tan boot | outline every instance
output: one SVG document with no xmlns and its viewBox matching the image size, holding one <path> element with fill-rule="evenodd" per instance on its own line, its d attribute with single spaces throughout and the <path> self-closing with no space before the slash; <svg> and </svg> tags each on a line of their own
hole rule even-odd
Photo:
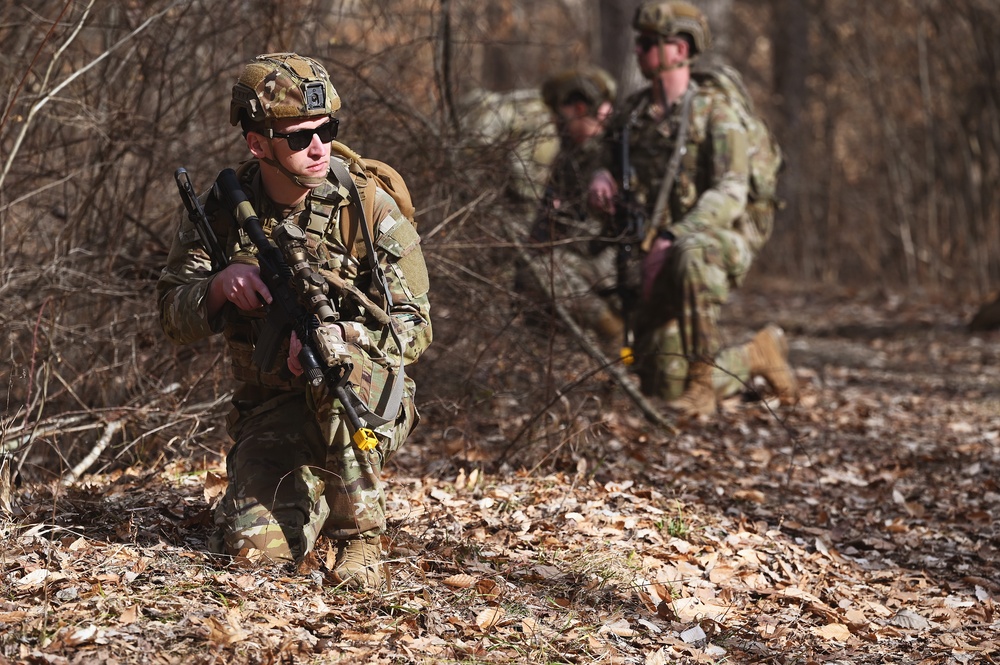
<svg viewBox="0 0 1000 665">
<path fill-rule="evenodd" d="M 338 551 L 335 566 L 333 571 L 337 579 L 344 585 L 355 588 L 372 590 L 377 588 L 382 584 L 381 563 L 381 549 L 378 536 L 370 539 L 355 539 L 338 542 Z"/>
<path fill-rule="evenodd" d="M 683 394 L 678 398 L 668 403 L 669 408 L 679 411 L 681 415 L 691 417 L 715 415 L 717 408 L 717 404 L 712 379 L 713 366 L 704 362 L 695 361 L 690 363 L 687 378 L 687 385 Z"/>
<path fill-rule="evenodd" d="M 763 377 L 778 397 L 782 404 L 790 405 L 798 402 L 798 387 L 796 378 L 792 369 L 788 362 L 788 344 L 784 331 L 772 323 L 757 333 L 748 345 L 751 374 Z"/>
</svg>

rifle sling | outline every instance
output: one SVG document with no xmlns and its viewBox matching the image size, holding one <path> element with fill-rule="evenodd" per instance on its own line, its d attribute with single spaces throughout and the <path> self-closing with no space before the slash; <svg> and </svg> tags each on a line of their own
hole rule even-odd
<svg viewBox="0 0 1000 665">
<path fill-rule="evenodd" d="M 681 115 L 677 133 L 675 146 L 665 169 L 665 175 L 660 187 L 651 218 L 651 230 L 658 229 L 664 211 L 666 207 L 668 195 L 672 188 L 680 166 L 681 159 L 686 151 L 686 143 L 690 121 L 690 109 L 695 90 L 695 84 L 691 84 L 680 101 L 681 107 Z"/>
</svg>

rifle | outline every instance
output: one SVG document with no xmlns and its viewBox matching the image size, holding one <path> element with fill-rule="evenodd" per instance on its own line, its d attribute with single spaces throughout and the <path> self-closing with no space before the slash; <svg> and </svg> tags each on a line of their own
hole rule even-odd
<svg viewBox="0 0 1000 665">
<path fill-rule="evenodd" d="M 378 446 L 374 433 L 363 423 L 354 406 L 357 399 L 351 392 L 347 381 L 354 367 L 347 346 L 325 325 L 337 321 L 340 317 L 327 295 L 328 287 L 325 278 L 312 269 L 308 261 L 304 232 L 294 224 L 278 225 L 271 234 L 277 245 L 266 236 L 255 212 L 232 169 L 224 169 L 212 187 L 215 198 L 230 210 L 235 223 L 244 231 L 257 248 L 260 273 L 272 296 L 258 341 L 255 345 L 252 362 L 265 370 L 273 367 L 282 342 L 294 331 L 302 344 L 298 357 L 308 384 L 314 386 L 325 385 L 340 402 L 354 432 L 353 441 L 365 452 Z M 210 225 L 204 209 L 195 196 L 186 172 L 182 167 L 174 174 L 191 218 L 211 257 L 214 271 L 217 265 L 224 267 L 228 262 Z M 292 265 L 284 258 L 288 254 Z"/>
<path fill-rule="evenodd" d="M 636 246 L 641 243 L 645 231 L 646 219 L 642 207 L 635 202 L 631 182 L 632 170 L 630 160 L 630 126 L 635 116 L 629 118 L 622 127 L 620 138 L 620 156 L 621 178 L 619 185 L 620 195 L 618 204 L 615 209 L 615 222 L 618 239 L 618 247 L 616 257 L 616 288 L 621 304 L 624 328 L 623 343 L 620 356 L 624 364 L 630 365 L 634 362 L 633 349 L 634 339 L 633 316 L 638 297 L 636 286 L 631 278 L 633 260 Z"/>
<path fill-rule="evenodd" d="M 206 213 L 195 191 L 185 168 L 181 167 L 175 171 L 174 177 L 182 200 L 188 212 L 189 219 L 195 227 L 204 248 L 210 257 L 213 273 L 220 271 L 228 265 L 228 259 L 225 252 L 211 226 Z"/>
</svg>

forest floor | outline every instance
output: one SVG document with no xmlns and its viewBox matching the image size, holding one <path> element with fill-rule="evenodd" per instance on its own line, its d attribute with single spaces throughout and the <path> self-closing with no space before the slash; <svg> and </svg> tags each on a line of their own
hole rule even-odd
<svg viewBox="0 0 1000 665">
<path fill-rule="evenodd" d="M 296 571 L 206 555 L 210 503 L 222 491 L 222 457 L 176 460 L 89 477 L 70 487 L 25 485 L 16 497 L 17 515 L 0 526 L 0 663 L 458 663 L 503 662 L 560 663 L 992 663 L 1000 661 L 1000 618 L 993 612 L 1000 585 L 1000 333 L 969 334 L 964 325 L 972 311 L 959 303 L 873 293 L 836 293 L 790 288 L 778 297 L 759 290 L 740 293 L 726 312 L 727 326 L 744 335 L 772 319 L 786 328 L 803 393 L 799 406 L 770 408 L 767 402 L 732 399 L 711 422 L 682 423 L 674 433 L 656 431 L 609 381 L 592 414 L 580 411 L 554 446 L 570 447 L 574 466 L 520 468 L 492 463 L 509 442 L 443 435 L 429 416 L 385 473 L 391 524 L 384 540 L 390 583 L 379 593 L 359 594 L 335 586 L 329 573 L 329 545 L 321 542 L 315 562 Z"/>
</svg>

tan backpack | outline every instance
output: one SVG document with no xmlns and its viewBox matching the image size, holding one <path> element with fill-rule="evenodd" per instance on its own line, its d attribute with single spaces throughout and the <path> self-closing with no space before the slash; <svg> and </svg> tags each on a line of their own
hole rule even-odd
<svg viewBox="0 0 1000 665">
<path fill-rule="evenodd" d="M 365 159 L 346 145 L 334 140 L 331 145 L 332 151 L 347 161 L 347 169 L 356 188 L 361 205 L 363 216 L 355 206 L 348 206 L 345 212 L 347 223 L 341 225 L 341 236 L 345 246 L 351 247 L 353 256 L 360 257 L 367 253 L 363 237 L 359 237 L 359 232 L 362 217 L 370 236 L 374 236 L 375 204 L 375 188 L 379 187 L 388 193 L 394 200 L 403 216 L 416 228 L 415 209 L 407 186 L 402 176 L 392 167 L 384 162 L 374 159 Z M 350 183 L 344 182 L 343 173 L 334 166 L 333 170 L 342 186 L 350 190 Z"/>
</svg>

